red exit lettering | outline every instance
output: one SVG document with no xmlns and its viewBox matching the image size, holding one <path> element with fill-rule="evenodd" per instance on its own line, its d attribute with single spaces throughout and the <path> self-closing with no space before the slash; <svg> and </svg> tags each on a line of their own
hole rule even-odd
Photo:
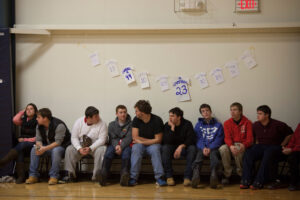
<svg viewBox="0 0 300 200">
<path fill-rule="evenodd" d="M 255 7 L 257 3 L 253 0 L 239 0 L 241 1 L 237 4 L 239 5 L 241 9 L 251 9 L 255 8 Z"/>
</svg>

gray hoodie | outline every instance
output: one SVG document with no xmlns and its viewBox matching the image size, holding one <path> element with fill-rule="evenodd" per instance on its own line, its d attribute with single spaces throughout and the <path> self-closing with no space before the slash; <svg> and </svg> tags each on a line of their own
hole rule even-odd
<svg viewBox="0 0 300 200">
<path fill-rule="evenodd" d="M 118 145 L 120 140 L 122 140 L 121 145 L 122 150 L 128 146 L 129 146 L 132 141 L 132 126 L 131 119 L 130 115 L 127 115 L 127 118 L 125 124 L 122 126 L 120 126 L 117 116 L 115 120 L 115 121 L 110 122 L 109 127 L 108 125 L 109 144 L 115 147 Z"/>
</svg>

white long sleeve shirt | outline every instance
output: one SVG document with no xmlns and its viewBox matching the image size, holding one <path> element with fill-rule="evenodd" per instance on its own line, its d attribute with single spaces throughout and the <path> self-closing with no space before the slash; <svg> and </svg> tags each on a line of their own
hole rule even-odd
<svg viewBox="0 0 300 200">
<path fill-rule="evenodd" d="M 98 147 L 105 144 L 107 140 L 108 136 L 107 126 L 106 123 L 101 120 L 96 124 L 95 124 L 88 126 L 86 122 L 85 123 L 85 118 L 84 116 L 76 120 L 73 127 L 71 137 L 71 142 L 74 147 L 78 150 L 82 147 L 80 143 L 81 142 L 82 142 L 83 135 L 86 135 L 92 139 L 92 144 L 89 148 L 93 151 Z"/>
</svg>

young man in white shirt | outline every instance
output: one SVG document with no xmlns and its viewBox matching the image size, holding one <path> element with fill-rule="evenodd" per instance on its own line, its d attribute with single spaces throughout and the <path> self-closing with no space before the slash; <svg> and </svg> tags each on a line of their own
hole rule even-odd
<svg viewBox="0 0 300 200">
<path fill-rule="evenodd" d="M 90 155 L 94 156 L 94 166 L 92 180 L 96 182 L 96 176 L 97 172 L 101 170 L 103 158 L 106 150 L 106 143 L 108 135 L 106 123 L 100 119 L 99 110 L 92 106 L 89 106 L 85 112 L 85 116 L 81 117 L 77 119 L 73 127 L 71 137 L 71 143 L 66 150 L 64 168 L 67 172 L 67 176 L 63 177 L 63 181 L 68 182 L 73 182 L 76 177 L 75 168 L 76 170 L 76 164 L 83 156 Z"/>
</svg>

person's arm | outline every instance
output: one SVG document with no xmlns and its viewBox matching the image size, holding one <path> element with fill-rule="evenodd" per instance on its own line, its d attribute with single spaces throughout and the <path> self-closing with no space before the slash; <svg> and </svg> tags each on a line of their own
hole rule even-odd
<svg viewBox="0 0 300 200">
<path fill-rule="evenodd" d="M 99 134 L 98 134 L 99 136 L 97 140 L 90 146 L 90 149 L 93 151 L 100 146 L 105 144 L 107 141 L 108 132 L 107 130 L 107 126 L 105 122 L 102 122 L 102 125 L 100 127 Z"/>
<path fill-rule="evenodd" d="M 282 125 L 280 132 L 281 130 L 281 133 L 285 135 L 285 137 L 281 144 L 281 146 L 286 146 L 289 142 L 292 136 L 293 132 L 293 130 L 288 125 L 284 123 L 283 126 Z"/>
<path fill-rule="evenodd" d="M 22 124 L 22 116 L 24 115 L 25 111 L 26 110 L 22 110 L 20 111 L 15 115 L 13 119 L 13 123 L 18 126 L 21 126 Z"/>
<path fill-rule="evenodd" d="M 232 132 L 228 121 L 224 123 L 224 136 L 225 134 L 224 140 L 228 147 L 231 147 L 233 145 Z"/>
<path fill-rule="evenodd" d="M 128 131 L 125 136 L 122 140 L 122 142 L 120 146 L 121 146 L 121 149 L 123 149 L 130 145 L 132 141 L 132 130 L 131 123 L 128 127 Z"/>
<path fill-rule="evenodd" d="M 199 124 L 196 124 L 194 131 L 196 136 L 196 142 L 197 148 L 204 149 L 205 147 L 205 143 L 202 132 L 201 132 L 199 128 Z M 198 148 L 198 144 L 200 145 Z"/>
<path fill-rule="evenodd" d="M 140 141 L 138 140 L 143 141 L 146 139 L 142 137 L 139 137 L 139 129 L 134 127 L 132 127 L 132 139 L 135 141 Z"/>
<path fill-rule="evenodd" d="M 108 127 L 108 131 L 109 139 L 110 141 L 112 146 L 115 147 L 118 145 L 120 139 L 117 134 L 116 131 L 118 130 L 115 130 L 114 125 L 115 122 L 111 122 Z"/>
<path fill-rule="evenodd" d="M 40 132 L 38 128 L 38 126 L 37 124 L 36 131 L 36 145 L 41 146 L 42 146 L 42 138 Z"/>
<path fill-rule="evenodd" d="M 181 155 L 182 149 L 186 148 L 186 145 L 184 144 L 182 144 L 178 146 L 175 151 L 173 156 L 174 156 L 175 159 L 179 159 Z"/>
<path fill-rule="evenodd" d="M 23 141 L 26 142 L 35 142 L 36 141 L 36 137 L 32 137 L 34 138 L 23 138 Z"/>
<path fill-rule="evenodd" d="M 297 143 L 296 140 L 297 142 L 297 137 L 299 137 L 300 135 L 300 123 L 299 123 L 293 135 L 292 136 L 292 137 L 287 146 L 287 148 L 289 148 L 293 149 L 297 147 Z M 300 147 L 300 144 L 298 144 L 299 145 Z"/>
<path fill-rule="evenodd" d="M 196 139 L 196 135 L 193 127 L 191 123 L 188 123 L 186 127 L 186 130 L 183 131 L 186 131 L 186 136 L 187 134 L 185 141 L 184 140 L 184 145 L 185 147 L 191 145 L 195 144 Z"/>
<path fill-rule="evenodd" d="M 71 136 L 71 143 L 75 148 L 78 152 L 79 150 L 79 149 L 83 148 L 82 147 L 79 140 L 80 131 L 82 124 L 81 126 L 81 122 L 82 118 L 81 118 L 77 120 L 76 120 L 73 126 Z"/>
<path fill-rule="evenodd" d="M 286 136 L 281 144 L 282 147 L 286 146 L 289 142 L 292 137 L 292 135 L 287 135 L 289 136 Z"/>
<path fill-rule="evenodd" d="M 60 124 L 56 127 L 55 134 L 55 138 L 54 136 L 55 142 L 51 143 L 50 145 L 46 145 L 49 146 L 51 145 L 51 148 L 49 147 L 51 149 L 57 146 L 60 146 L 62 143 L 66 134 L 66 129 L 67 129 L 65 125 L 61 123 L 62 124 Z M 54 144 L 52 143 L 56 143 L 57 144 Z"/>
<path fill-rule="evenodd" d="M 245 148 L 245 149 L 249 147 L 253 144 L 253 135 L 252 122 L 250 121 L 248 121 L 246 125 L 247 126 L 246 129 L 246 135 L 247 133 L 246 137 L 246 141 L 244 142 L 243 143 L 243 144 Z"/>
<path fill-rule="evenodd" d="M 59 146 L 61 145 L 55 142 L 52 143 L 46 146 L 39 146 L 39 149 L 36 149 L 36 155 L 40 155 L 45 154 L 43 153 L 54 148 L 58 146 Z"/>
<path fill-rule="evenodd" d="M 209 149 L 215 149 L 220 147 L 224 142 L 224 132 L 223 127 L 220 123 L 220 126 L 219 126 L 216 134 L 212 141 L 210 142 Z"/>
<path fill-rule="evenodd" d="M 143 138 L 143 139 L 141 143 L 147 146 L 154 144 L 160 144 L 162 140 L 162 135 L 163 137 L 162 133 L 158 133 L 157 135 L 156 133 L 154 139 L 149 139 Z"/>
</svg>

